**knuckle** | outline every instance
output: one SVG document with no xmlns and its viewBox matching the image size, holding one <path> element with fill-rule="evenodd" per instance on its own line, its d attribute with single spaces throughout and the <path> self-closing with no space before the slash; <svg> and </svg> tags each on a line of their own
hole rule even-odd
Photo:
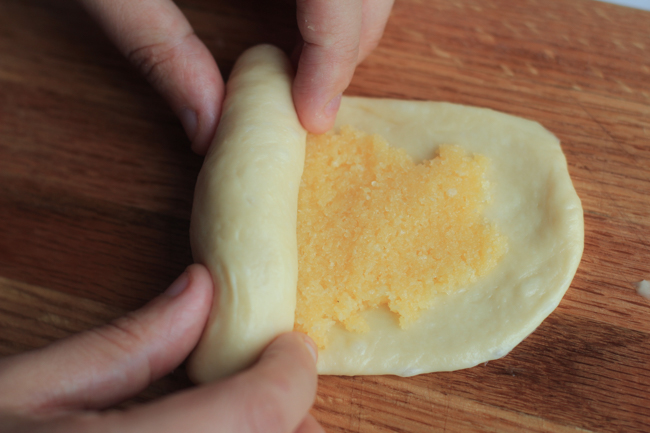
<svg viewBox="0 0 650 433">
<path fill-rule="evenodd" d="M 359 49 L 358 45 L 352 46 L 348 45 L 344 45 L 326 49 L 322 47 L 311 45 L 307 43 L 300 60 L 299 73 L 305 74 L 304 79 L 298 81 L 293 85 L 300 86 L 299 90 L 305 89 L 311 91 L 316 87 L 325 88 L 331 87 L 334 90 L 342 91 L 349 83 L 357 63 L 359 53 Z"/>
<path fill-rule="evenodd" d="M 89 334 L 91 338 L 89 350 L 93 350 L 98 363 L 105 366 L 110 366 L 128 359 L 132 365 L 137 366 L 137 369 L 126 371 L 122 374 L 116 374 L 115 377 L 126 383 L 131 383 L 135 380 L 153 380 L 153 372 L 148 354 L 138 349 L 146 345 L 146 325 L 133 313 L 129 313 L 101 327 L 90 330 Z M 134 358 L 144 357 L 144 362 L 134 362 Z"/>
<path fill-rule="evenodd" d="M 129 353 L 134 346 L 138 346 L 142 342 L 141 331 L 143 327 L 136 315 L 132 313 L 127 314 L 101 327 L 91 331 L 96 336 L 121 352 Z"/>
<path fill-rule="evenodd" d="M 349 43 L 341 44 L 334 48 L 340 60 L 345 62 L 349 64 L 355 64 L 359 54 L 359 44 L 357 43 L 353 44 Z"/>
<path fill-rule="evenodd" d="M 176 38 L 138 47 L 130 51 L 126 55 L 127 59 L 135 66 L 146 79 L 153 83 L 163 79 L 166 75 L 165 67 L 169 64 L 178 60 L 184 56 L 183 47 L 186 41 L 195 35 L 191 32 Z"/>
<path fill-rule="evenodd" d="M 308 48 L 320 50 L 327 55 L 329 61 L 350 62 L 356 60 L 359 48 L 359 40 L 355 38 L 353 39 L 341 39 L 338 35 L 323 32 L 318 37 L 310 38 L 303 37 Z"/>
</svg>

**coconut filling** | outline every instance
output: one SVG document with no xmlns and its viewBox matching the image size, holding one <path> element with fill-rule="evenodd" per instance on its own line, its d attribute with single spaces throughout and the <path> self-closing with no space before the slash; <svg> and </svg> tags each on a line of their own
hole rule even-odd
<svg viewBox="0 0 650 433">
<path fill-rule="evenodd" d="M 404 150 L 392 147 L 378 135 L 368 135 L 345 126 L 340 132 L 308 136 L 305 163 L 298 199 L 298 226 L 297 233 L 299 266 L 295 329 L 308 334 L 322 350 L 327 346 L 329 329 L 339 323 L 352 332 L 366 332 L 370 328 L 362 316 L 363 311 L 385 305 L 394 313 L 402 330 L 416 322 L 422 310 L 430 308 L 439 296 L 459 290 L 494 268 L 507 249 L 506 239 L 482 214 L 490 199 L 486 172 L 490 161 L 482 155 L 470 154 L 457 146 L 441 145 L 435 158 L 416 164 Z"/>
</svg>

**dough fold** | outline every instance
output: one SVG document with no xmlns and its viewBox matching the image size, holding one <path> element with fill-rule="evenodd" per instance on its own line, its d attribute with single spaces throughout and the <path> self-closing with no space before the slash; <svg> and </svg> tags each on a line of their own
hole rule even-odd
<svg viewBox="0 0 650 433">
<path fill-rule="evenodd" d="M 248 49 L 236 62 L 228 82 L 222 115 L 216 136 L 202 167 L 196 184 L 190 231 L 192 250 L 195 261 L 206 265 L 212 275 L 216 290 L 211 313 L 200 342 L 188 361 L 188 373 L 194 382 L 206 382 L 229 375 L 252 364 L 267 344 L 278 334 L 293 330 L 296 296 L 297 266 L 297 243 L 296 238 L 297 198 L 304 161 L 306 134 L 298 119 L 291 96 L 292 68 L 283 52 L 269 44 Z"/>
</svg>

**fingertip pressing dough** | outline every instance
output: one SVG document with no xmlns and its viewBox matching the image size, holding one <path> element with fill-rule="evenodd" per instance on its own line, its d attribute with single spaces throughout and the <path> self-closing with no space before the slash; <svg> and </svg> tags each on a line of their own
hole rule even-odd
<svg viewBox="0 0 650 433">
<path fill-rule="evenodd" d="M 276 336 L 293 328 L 296 295 L 297 263 L 296 222 L 298 189 L 303 168 L 306 134 L 297 117 L 291 95 L 292 69 L 287 58 L 278 48 L 264 44 L 250 49 L 241 56 L 234 67 L 227 85 L 222 117 L 215 137 L 197 180 L 190 229 L 190 238 L 195 261 L 206 265 L 212 276 L 216 290 L 211 313 L 199 344 L 189 359 L 188 373 L 195 382 L 206 382 L 226 376 L 248 366 L 255 361 L 264 347 Z"/>
<path fill-rule="evenodd" d="M 557 139 L 538 123 L 486 109 L 436 102 L 343 97 L 336 123 L 336 132 L 347 126 L 368 134 L 378 134 L 392 146 L 402 149 L 417 163 L 432 158 L 448 144 L 470 155 L 483 155 L 487 161 L 483 175 L 490 185 L 489 196 L 482 213 L 488 227 L 493 223 L 502 239 L 503 254 L 487 272 L 449 292 L 441 293 L 406 326 L 400 326 L 399 315 L 382 306 L 355 313 L 364 325 L 363 333 L 347 330 L 341 320 L 328 325 L 325 348 L 319 351 L 318 370 L 320 374 L 356 375 L 363 374 L 392 374 L 404 376 L 465 368 L 504 356 L 535 329 L 559 303 L 574 275 L 582 255 L 584 230 L 582 208 L 569 176 L 566 162 Z M 291 70 L 284 55 L 274 47 L 264 46 L 248 50 L 237 62 L 228 85 L 224 111 L 216 137 L 198 178 L 191 225 L 191 244 L 196 261 L 207 266 L 220 290 L 200 343 L 189 361 L 189 372 L 194 381 L 203 382 L 226 376 L 251 364 L 275 336 L 294 327 L 298 265 L 296 226 L 299 184 L 303 166 L 306 135 L 297 118 L 291 99 Z"/>
</svg>

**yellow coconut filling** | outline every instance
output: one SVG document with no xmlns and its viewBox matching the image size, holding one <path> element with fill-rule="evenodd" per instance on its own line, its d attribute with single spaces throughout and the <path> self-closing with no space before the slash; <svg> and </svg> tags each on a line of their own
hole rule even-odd
<svg viewBox="0 0 650 433">
<path fill-rule="evenodd" d="M 327 346 L 327 333 L 338 321 L 349 331 L 364 332 L 370 329 L 360 313 L 384 304 L 398 316 L 400 327 L 405 328 L 417 320 L 422 310 L 430 308 L 438 296 L 455 291 L 489 272 L 506 250 L 506 239 L 482 216 L 489 199 L 489 182 L 484 178 L 489 161 L 485 156 L 469 154 L 458 146 L 442 145 L 434 159 L 417 164 L 404 151 L 390 146 L 379 136 L 365 134 L 347 127 L 337 134 L 308 135 L 306 158 L 299 194 L 297 235 L 298 239 L 299 271 L 295 328 L 310 335 L 321 349 Z"/>
</svg>

